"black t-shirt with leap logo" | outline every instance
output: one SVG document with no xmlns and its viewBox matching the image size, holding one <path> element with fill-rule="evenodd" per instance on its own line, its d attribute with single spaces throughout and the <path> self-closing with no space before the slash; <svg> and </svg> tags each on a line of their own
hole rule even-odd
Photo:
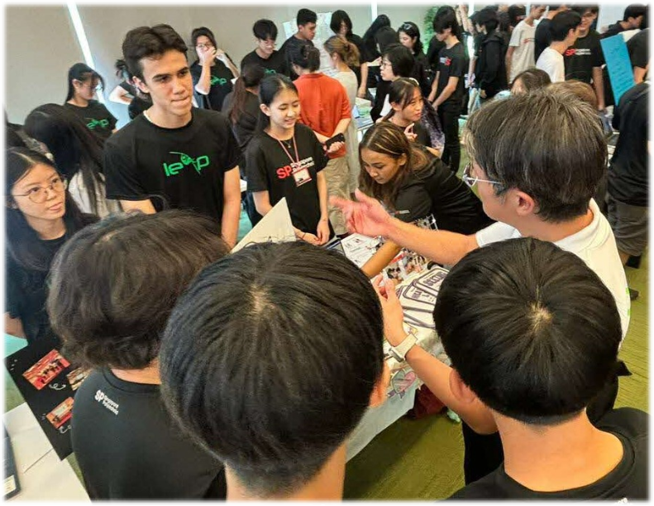
<svg viewBox="0 0 654 506">
<path fill-rule="evenodd" d="M 588 34 L 582 38 L 578 38 L 574 45 L 566 50 L 563 55 L 565 66 L 565 80 L 575 79 L 590 84 L 592 83 L 592 71 L 594 67 L 601 67 L 604 62 L 603 53 L 601 47 L 599 34 L 595 30 L 590 30 Z"/>
<path fill-rule="evenodd" d="M 226 489 L 223 464 L 181 432 L 165 408 L 158 385 L 129 382 L 119 379 L 108 368 L 93 371 L 76 392 L 71 435 L 72 445 L 83 476 L 87 491 L 92 500 L 130 499 L 225 499 Z"/>
<path fill-rule="evenodd" d="M 523 500 L 588 500 L 609 499 L 615 502 L 627 502 L 627 500 L 643 500 L 648 498 L 648 436 L 649 414 L 633 408 L 621 408 L 607 412 L 595 425 L 598 429 L 612 434 L 618 438 L 623 447 L 623 457 L 616 467 L 601 479 L 589 485 L 557 492 L 540 492 L 531 490 L 513 479 L 506 472 L 503 464 L 494 472 L 470 484 L 453 495 L 452 499 L 474 500 L 478 499 L 489 500 L 498 499 Z M 533 458 L 539 458 L 536 453 Z"/>
<path fill-rule="evenodd" d="M 319 142 L 311 129 L 299 123 L 295 125 L 295 136 L 300 166 L 293 169 L 289 153 L 295 161 L 295 151 L 292 140 L 284 142 L 288 155 L 279 141 L 262 131 L 253 138 L 248 146 L 245 157 L 247 170 L 248 191 L 255 192 L 268 191 L 270 203 L 273 207 L 281 198 L 286 198 L 293 225 L 304 232 L 315 234 L 320 218 L 320 206 L 317 182 L 317 173 L 323 169 L 328 161 Z"/>
<path fill-rule="evenodd" d="M 105 106 L 96 100 L 90 100 L 87 107 L 81 107 L 65 102 L 64 107 L 71 111 L 82 120 L 89 130 L 103 139 L 107 139 L 115 128 L 117 120 Z"/>
<path fill-rule="evenodd" d="M 280 51 L 273 51 L 269 58 L 265 59 L 259 56 L 255 50 L 243 57 L 240 66 L 242 72 L 246 65 L 250 65 L 254 64 L 263 67 L 266 74 L 282 74 L 288 76 L 289 72 L 284 54 Z"/>
<path fill-rule="evenodd" d="M 199 81 L 202 71 L 202 65 L 197 61 L 191 65 L 190 70 L 192 76 L 194 89 L 194 95 L 200 108 L 216 110 L 221 112 L 224 99 L 233 89 L 233 85 L 232 80 L 234 76 L 231 70 L 221 61 L 216 59 L 215 64 L 210 67 L 211 71 L 210 89 L 208 95 L 204 95 L 197 92 L 195 88 Z"/>
<path fill-rule="evenodd" d="M 150 199 L 157 211 L 167 208 L 191 209 L 221 221 L 224 201 L 223 194 L 225 172 L 237 167 L 240 154 L 238 144 L 226 118 L 219 112 L 193 108 L 191 121 L 183 127 L 175 129 L 162 128 L 152 124 L 142 113 L 108 140 L 105 146 L 104 161 L 107 198 L 134 201 Z"/>
<path fill-rule="evenodd" d="M 446 109 L 450 108 L 459 110 L 461 106 L 464 94 L 464 77 L 467 71 L 467 59 L 463 45 L 459 42 L 450 48 L 446 47 L 440 50 L 439 57 L 438 72 L 439 72 L 437 93 L 436 98 L 441 94 L 443 90 L 447 85 L 450 77 L 459 77 L 456 89 L 448 99 L 438 107 Z"/>
</svg>

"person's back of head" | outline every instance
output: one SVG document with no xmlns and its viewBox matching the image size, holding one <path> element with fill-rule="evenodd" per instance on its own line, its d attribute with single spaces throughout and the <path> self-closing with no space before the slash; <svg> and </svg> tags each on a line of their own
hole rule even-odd
<svg viewBox="0 0 654 506">
<path fill-rule="evenodd" d="M 355 44 L 342 39 L 339 35 L 334 35 L 325 41 L 324 47 L 330 57 L 335 54 L 338 54 L 341 60 L 347 65 L 351 67 L 360 67 L 359 58 L 360 54 L 358 49 Z"/>
<path fill-rule="evenodd" d="M 503 241 L 475 250 L 455 265 L 443 282 L 434 311 L 436 330 L 458 376 L 485 405 L 502 415 L 530 425 L 549 426 L 561 423 L 578 415 L 603 388 L 618 366 L 617 356 L 621 335 L 621 324 L 614 297 L 595 272 L 573 253 L 563 251 L 552 243 L 529 238 Z"/>
<path fill-rule="evenodd" d="M 374 40 L 377 45 L 379 49 L 380 54 L 383 54 L 388 48 L 390 46 L 394 44 L 399 44 L 399 38 L 398 33 L 389 26 L 383 26 L 376 32 L 374 36 Z"/>
<path fill-rule="evenodd" d="M 317 476 L 360 421 L 372 399 L 384 398 L 383 325 L 379 301 L 368 279 L 356 266 L 340 254 L 300 242 L 259 244 L 246 248 L 207 267 L 179 301 L 171 316 L 163 338 L 160 361 L 165 402 L 181 425 L 226 465 L 229 494 L 234 494 L 233 476 L 251 498 L 289 497 L 301 490 Z"/>
<path fill-rule="evenodd" d="M 598 104 L 597 97 L 593 88 L 590 84 L 574 79 L 571 80 L 558 82 L 550 84 L 550 89 L 561 90 L 567 90 L 576 96 L 581 100 L 591 106 L 593 110 L 597 110 Z"/>
<path fill-rule="evenodd" d="M 330 28 L 335 34 L 339 34 L 341 29 L 341 25 L 344 23 L 347 29 L 346 35 L 352 35 L 352 22 L 349 16 L 346 11 L 342 10 L 337 10 L 332 13 L 332 16 L 330 22 Z"/>
<path fill-rule="evenodd" d="M 274 22 L 268 19 L 260 19 L 254 23 L 253 28 L 253 34 L 256 38 L 264 41 L 269 39 L 276 40 L 278 34 L 278 30 Z"/>
<path fill-rule="evenodd" d="M 377 32 L 383 27 L 391 27 L 390 19 L 386 14 L 382 14 L 377 16 L 373 21 L 362 37 L 364 43 L 369 43 L 374 41 L 374 37 Z"/>
<path fill-rule="evenodd" d="M 503 196 L 508 189 L 516 188 L 535 200 L 535 213 L 544 221 L 551 223 L 565 222 L 584 215 L 606 169 L 606 144 L 602 127 L 595 110 L 569 91 L 544 88 L 528 94 L 512 96 L 505 100 L 492 101 L 471 115 L 464 130 L 464 137 L 470 157 L 484 170 L 489 179 L 502 183 L 493 186 L 496 196 Z"/>
<path fill-rule="evenodd" d="M 288 54 L 290 63 L 296 65 L 302 69 L 314 72 L 320 68 L 320 50 L 313 45 L 305 44 L 298 44 L 300 45 L 290 46 Z"/>
<path fill-rule="evenodd" d="M 572 10 L 569 10 L 560 12 L 553 17 L 549 26 L 548 26 L 550 33 L 552 42 L 559 42 L 564 40 L 568 37 L 571 30 L 575 31 L 581 23 L 581 16 L 576 12 Z"/>
<path fill-rule="evenodd" d="M 265 69 L 261 66 L 257 64 L 248 64 L 243 68 L 241 73 L 234 86 L 233 97 L 230 106 L 226 112 L 232 124 L 235 124 L 245 111 L 248 97 L 249 89 L 258 91 L 259 86 L 265 75 Z"/>
<path fill-rule="evenodd" d="M 305 8 L 301 8 L 297 13 L 296 20 L 296 24 L 299 26 L 303 26 L 310 23 L 317 23 L 317 14 L 313 11 Z"/>
<path fill-rule="evenodd" d="M 413 68 L 415 63 L 415 59 L 411 50 L 402 44 L 394 43 L 386 47 L 385 51 L 383 51 L 383 59 L 386 59 L 390 63 L 393 73 L 397 77 L 411 77 Z"/>
<path fill-rule="evenodd" d="M 552 83 L 548 73 L 534 67 L 535 68 L 530 68 L 516 75 L 513 81 L 510 85 L 511 93 L 513 94 L 528 93 L 545 87 Z"/>
<path fill-rule="evenodd" d="M 525 18 L 526 14 L 526 9 L 524 5 L 519 5 L 516 4 L 509 6 L 508 11 L 509 23 L 511 27 L 515 27 L 521 20 Z"/>
<path fill-rule="evenodd" d="M 488 8 L 483 8 L 479 13 L 475 21 L 475 23 L 486 28 L 486 32 L 489 33 L 496 29 L 499 23 L 497 12 L 492 9 Z"/>
<path fill-rule="evenodd" d="M 158 59 L 167 52 L 173 50 L 186 54 L 188 48 L 181 36 L 169 25 L 165 24 L 159 24 L 151 27 L 146 26 L 137 27 L 129 31 L 126 35 L 122 45 L 123 55 L 128 67 L 130 73 L 139 79 L 143 81 L 143 68 L 141 60 L 145 58 Z"/>
<path fill-rule="evenodd" d="M 105 367 L 128 370 L 145 368 L 156 358 L 165 324 L 176 300 L 200 270 L 229 252 L 220 235 L 218 226 L 213 220 L 188 211 L 172 210 L 154 214 L 129 213 L 113 215 L 82 230 L 66 243 L 54 262 L 47 308 L 53 328 L 63 341 L 66 355 L 79 364 L 95 368 Z"/>
</svg>

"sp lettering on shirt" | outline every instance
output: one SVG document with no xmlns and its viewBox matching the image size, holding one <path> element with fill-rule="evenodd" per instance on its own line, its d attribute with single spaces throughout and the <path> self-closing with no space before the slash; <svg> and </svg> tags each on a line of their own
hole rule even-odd
<svg viewBox="0 0 654 506">
<path fill-rule="evenodd" d="M 212 76 L 211 79 L 210 85 L 213 86 L 213 85 L 218 84 L 221 86 L 223 86 L 227 83 L 227 79 L 218 77 L 216 76 Z"/>
<path fill-rule="evenodd" d="M 87 124 L 87 127 L 92 130 L 93 130 L 97 127 L 106 128 L 109 126 L 109 122 L 107 119 L 97 120 L 93 118 L 88 118 L 88 117 L 85 119 L 90 120 Z"/>
<path fill-rule="evenodd" d="M 278 179 L 283 180 L 290 176 L 295 172 L 305 169 L 307 169 L 315 165 L 313 157 L 308 157 L 298 162 L 294 162 L 290 164 L 283 167 L 277 169 L 276 172 Z"/>
<path fill-rule="evenodd" d="M 105 393 L 100 390 L 97 390 L 95 396 L 95 400 L 103 405 L 103 406 L 117 416 L 119 413 L 119 404 L 109 398 Z"/>
<path fill-rule="evenodd" d="M 573 48 L 569 48 L 565 51 L 564 56 L 569 57 L 574 56 L 575 54 L 579 54 L 577 52 L 577 49 Z"/>
<path fill-rule="evenodd" d="M 591 56 L 591 49 L 589 48 L 570 48 L 567 52 L 566 50 L 566 56 Z M 570 50 L 572 50 L 572 54 L 567 54 Z"/>
<path fill-rule="evenodd" d="M 200 176 L 203 168 L 207 167 L 210 163 L 210 158 L 206 155 L 202 155 L 196 158 L 191 157 L 191 156 L 181 152 L 170 152 L 170 154 L 179 155 L 180 159 L 178 162 L 166 163 L 164 161 L 163 166 L 166 177 L 176 176 L 184 169 L 190 165 Z"/>
<path fill-rule="evenodd" d="M 440 59 L 440 63 L 445 65 L 446 66 L 450 66 L 452 61 L 451 58 L 447 57 L 441 57 Z"/>
</svg>

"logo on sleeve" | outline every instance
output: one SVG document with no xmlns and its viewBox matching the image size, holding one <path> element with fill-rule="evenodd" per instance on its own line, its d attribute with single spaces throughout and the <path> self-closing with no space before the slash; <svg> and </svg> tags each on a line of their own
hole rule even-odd
<svg viewBox="0 0 654 506">
<path fill-rule="evenodd" d="M 107 119 L 97 120 L 93 118 L 88 118 L 88 117 L 85 119 L 90 120 L 86 125 L 89 129 L 93 130 L 97 127 L 106 128 L 109 126 L 109 122 Z"/>
<path fill-rule="evenodd" d="M 184 153 L 178 152 L 170 152 L 170 154 L 175 154 L 180 155 L 180 161 L 168 164 L 164 162 L 163 166 L 166 177 L 175 176 L 186 167 L 191 166 L 195 169 L 198 174 L 201 175 L 201 171 L 210 164 L 210 158 L 206 155 L 202 155 L 194 159 L 190 156 Z"/>
<path fill-rule="evenodd" d="M 223 86 L 227 83 L 227 79 L 225 78 L 221 78 L 216 76 L 212 76 L 211 78 L 210 85 L 212 86 L 216 84 L 220 84 L 218 85 Z"/>
</svg>

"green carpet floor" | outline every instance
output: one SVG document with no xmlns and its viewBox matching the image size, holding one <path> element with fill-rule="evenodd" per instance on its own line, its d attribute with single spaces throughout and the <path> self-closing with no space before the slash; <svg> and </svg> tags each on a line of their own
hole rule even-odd
<svg viewBox="0 0 654 506">
<path fill-rule="evenodd" d="M 381 433 L 348 464 L 346 474 L 345 499 L 439 499 L 447 497 L 463 486 L 463 443 L 460 427 L 441 413 L 415 422 L 404 417 Z M 648 363 L 649 341 L 648 318 L 648 259 L 646 255 L 639 270 L 626 268 L 630 287 L 640 291 L 640 297 L 632 303 L 630 327 L 621 350 L 620 356 L 632 371 L 632 376 L 620 378 L 620 387 L 616 407 L 629 406 L 648 411 Z"/>
</svg>

